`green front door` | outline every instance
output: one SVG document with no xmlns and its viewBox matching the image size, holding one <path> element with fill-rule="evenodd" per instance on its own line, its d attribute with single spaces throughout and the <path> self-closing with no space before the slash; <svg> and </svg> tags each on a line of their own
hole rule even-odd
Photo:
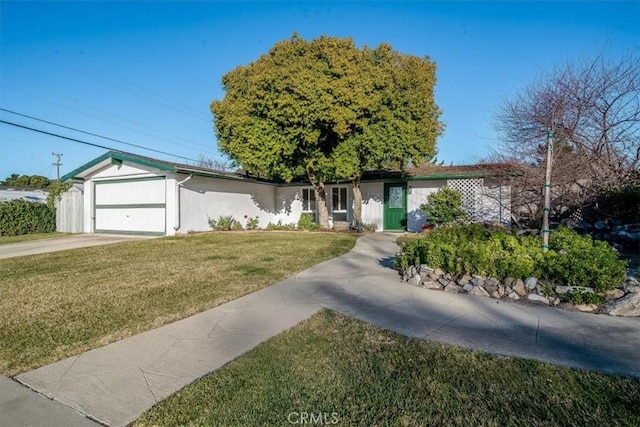
<svg viewBox="0 0 640 427">
<path fill-rule="evenodd" d="M 384 230 L 406 230 L 406 216 L 407 198 L 406 183 L 384 183 Z"/>
</svg>

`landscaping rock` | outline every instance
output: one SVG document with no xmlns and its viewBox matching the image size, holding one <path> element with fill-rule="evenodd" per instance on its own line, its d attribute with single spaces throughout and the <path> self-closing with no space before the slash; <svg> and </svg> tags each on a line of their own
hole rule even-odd
<svg viewBox="0 0 640 427">
<path fill-rule="evenodd" d="M 572 286 L 556 286 L 554 290 L 558 294 L 565 294 L 571 292 L 577 292 L 592 293 L 594 292 L 592 288 L 588 287 Z"/>
<path fill-rule="evenodd" d="M 528 300 L 533 302 L 542 303 L 547 305 L 549 304 L 549 300 L 545 297 L 541 295 L 535 294 L 529 294 L 527 297 Z"/>
<path fill-rule="evenodd" d="M 437 274 L 434 272 L 427 274 L 427 277 L 432 280 L 438 280 L 441 276 Z"/>
<path fill-rule="evenodd" d="M 525 280 L 524 284 L 526 289 L 530 291 L 536 288 L 537 283 L 538 279 L 534 277 L 529 277 Z"/>
<path fill-rule="evenodd" d="M 443 276 L 446 280 L 451 281 L 452 279 L 452 278 L 451 274 L 447 273 Z"/>
<path fill-rule="evenodd" d="M 608 302 L 603 308 L 604 313 L 615 316 L 623 316 L 627 317 L 636 316 L 640 316 L 640 293 L 636 292 L 637 293 L 630 293 L 619 299 Z"/>
<path fill-rule="evenodd" d="M 520 296 L 524 296 L 527 294 L 525 286 L 522 280 L 518 279 L 517 278 L 516 283 L 513 287 L 513 291 Z"/>
<path fill-rule="evenodd" d="M 463 286 L 467 284 L 471 279 L 471 277 L 467 275 L 463 275 L 462 277 L 458 278 L 457 283 L 461 286 Z"/>
<path fill-rule="evenodd" d="M 440 276 L 442 276 L 446 273 L 443 270 L 439 268 L 435 268 L 434 272 L 436 272 L 434 273 Z"/>
<path fill-rule="evenodd" d="M 501 297 L 500 293 L 497 290 L 495 291 L 490 294 L 492 298 L 498 299 L 502 298 Z"/>
<path fill-rule="evenodd" d="M 471 291 L 474 287 L 471 283 L 467 283 L 462 287 L 463 291 L 467 292 Z"/>
<path fill-rule="evenodd" d="M 477 295 L 485 297 L 489 297 L 490 296 L 488 292 L 481 286 L 474 286 L 469 292 L 469 294 L 473 295 Z"/>
<path fill-rule="evenodd" d="M 506 292 L 505 291 L 505 287 L 503 285 L 499 284 L 498 286 L 498 290 L 497 290 L 499 297 L 500 298 L 504 297 Z"/>
<path fill-rule="evenodd" d="M 409 285 L 418 286 L 421 284 L 421 277 L 418 275 L 414 275 L 414 276 L 409 278 L 407 282 L 408 282 Z"/>
<path fill-rule="evenodd" d="M 515 281 L 516 280 L 512 277 L 507 277 L 503 279 L 502 282 L 505 287 L 511 287 Z"/>
<path fill-rule="evenodd" d="M 505 286 L 504 293 L 507 295 L 513 292 L 513 289 L 511 287 L 507 286 Z"/>
<path fill-rule="evenodd" d="M 407 274 L 409 277 L 413 277 L 417 272 L 417 271 L 416 267 L 412 265 L 413 266 L 409 266 Z"/>
<path fill-rule="evenodd" d="M 452 282 L 445 286 L 444 290 L 445 292 L 456 293 L 460 293 L 462 290 L 462 288 L 454 283 L 453 284 Z"/>
<path fill-rule="evenodd" d="M 435 289 L 440 290 L 444 287 L 438 282 L 434 281 L 426 281 L 421 285 L 425 288 L 430 289 Z"/>
<path fill-rule="evenodd" d="M 437 281 L 444 286 L 446 286 L 449 282 L 449 281 L 443 278 L 439 278 Z"/>
<path fill-rule="evenodd" d="M 485 288 L 487 292 L 491 293 L 497 291 L 499 286 L 500 286 L 500 282 L 496 279 L 492 278 L 489 278 L 485 280 L 484 287 Z"/>
<path fill-rule="evenodd" d="M 477 275 L 473 275 L 473 276 L 470 281 L 471 284 L 475 286 L 483 286 L 485 279 L 481 276 Z"/>
<path fill-rule="evenodd" d="M 520 297 L 516 292 L 512 292 L 508 294 L 508 298 L 514 300 L 519 300 L 520 298 Z"/>
<path fill-rule="evenodd" d="M 550 304 L 554 306 L 554 307 L 559 305 L 561 302 L 560 298 L 556 297 L 550 300 Z"/>
<path fill-rule="evenodd" d="M 425 264 L 423 264 L 419 266 L 419 272 L 425 274 L 432 273 L 435 271 L 427 265 Z"/>
<path fill-rule="evenodd" d="M 605 296 L 607 300 L 619 299 L 625 295 L 625 292 L 621 289 L 616 288 L 611 290 L 605 291 Z"/>
<path fill-rule="evenodd" d="M 596 304 L 579 304 L 572 306 L 576 309 L 582 312 L 594 312 L 598 307 L 598 305 Z"/>
</svg>

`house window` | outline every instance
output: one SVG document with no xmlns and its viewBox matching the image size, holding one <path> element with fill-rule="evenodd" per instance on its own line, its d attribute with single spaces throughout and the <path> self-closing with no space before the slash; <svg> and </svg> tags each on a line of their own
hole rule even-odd
<svg viewBox="0 0 640 427">
<path fill-rule="evenodd" d="M 315 213 L 316 208 L 316 204 L 315 191 L 311 188 L 304 188 L 302 191 L 302 212 L 310 212 Z"/>
<path fill-rule="evenodd" d="M 348 204 L 347 187 L 333 187 L 332 190 L 332 203 L 333 221 L 347 221 L 347 208 Z"/>
</svg>

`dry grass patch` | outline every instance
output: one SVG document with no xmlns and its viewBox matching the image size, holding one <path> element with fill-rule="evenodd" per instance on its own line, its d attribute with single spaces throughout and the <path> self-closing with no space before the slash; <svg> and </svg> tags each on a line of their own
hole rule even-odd
<svg viewBox="0 0 640 427">
<path fill-rule="evenodd" d="M 217 371 L 189 385 L 142 415 L 135 426 L 255 426 L 305 424 L 300 422 L 302 413 L 323 416 L 326 425 L 361 426 L 559 426 L 640 425 L 640 380 L 566 368 L 528 360 L 496 356 L 405 337 L 326 310 L 294 328 L 269 340 Z"/>
<path fill-rule="evenodd" d="M 22 235 L 14 236 L 0 236 L 0 245 L 4 244 L 13 243 L 23 242 L 27 241 L 47 239 L 52 238 L 68 236 L 71 234 L 69 233 L 53 232 L 51 233 L 38 233 Z"/>
<path fill-rule="evenodd" d="M 216 233 L 139 241 L 0 260 L 0 373 L 13 375 L 166 323 L 203 311 L 265 287 L 324 260 L 346 253 L 354 246 L 356 235 L 330 233 Z"/>
</svg>

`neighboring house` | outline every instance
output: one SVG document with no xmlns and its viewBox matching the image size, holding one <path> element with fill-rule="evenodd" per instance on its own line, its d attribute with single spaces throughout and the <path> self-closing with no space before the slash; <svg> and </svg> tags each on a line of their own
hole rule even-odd
<svg viewBox="0 0 640 427">
<path fill-rule="evenodd" d="M 263 229 L 269 222 L 296 223 L 303 212 L 315 213 L 315 197 L 312 187 L 303 183 L 283 183 L 236 173 L 225 172 L 159 160 L 131 154 L 111 151 L 67 174 L 60 180 L 84 183 L 83 206 L 83 229 L 85 233 L 118 233 L 170 235 L 209 230 L 208 218 L 230 215 L 244 224 L 246 217 L 259 217 L 259 226 Z M 419 208 L 429 194 L 446 185 L 463 192 L 463 205 L 476 219 L 510 223 L 510 189 L 492 178 L 487 167 L 473 166 L 438 167 L 435 171 L 425 173 L 417 169 L 403 173 L 397 172 L 371 173 L 363 176 L 361 187 L 363 199 L 362 216 L 363 223 L 376 224 L 378 230 L 399 230 L 420 231 L 425 221 L 424 212 Z M 326 185 L 330 221 L 352 221 L 353 208 L 351 183 L 331 183 Z"/>
<path fill-rule="evenodd" d="M 0 186 L 0 203 L 2 202 L 14 200 L 19 199 L 33 202 L 46 203 L 49 193 L 47 190 L 41 189 L 18 188 L 12 187 Z"/>
</svg>

